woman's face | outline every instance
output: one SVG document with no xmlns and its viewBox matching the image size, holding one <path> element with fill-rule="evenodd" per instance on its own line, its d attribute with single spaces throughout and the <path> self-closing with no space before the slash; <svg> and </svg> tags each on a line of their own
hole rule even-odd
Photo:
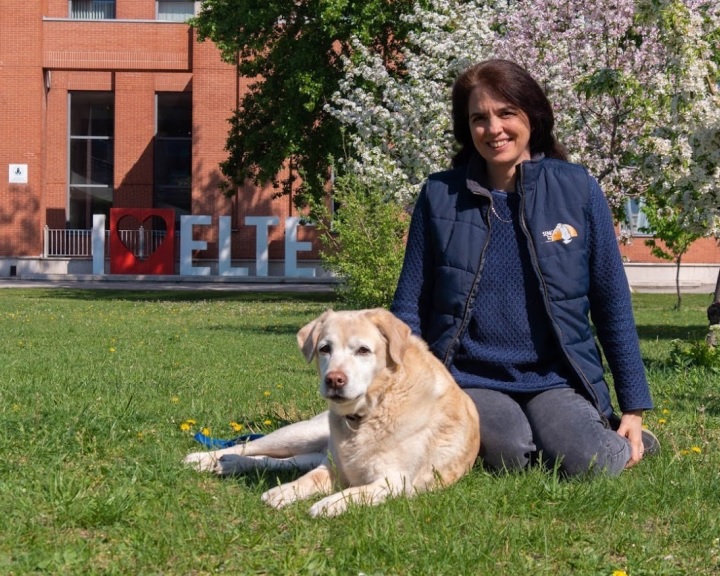
<svg viewBox="0 0 720 576">
<path fill-rule="evenodd" d="M 470 130 L 475 148 L 485 160 L 491 175 L 503 173 L 513 175 L 516 165 L 531 158 L 530 147 L 530 122 L 524 111 L 497 97 L 495 93 L 482 86 L 478 86 L 471 92 L 468 105 Z"/>
</svg>

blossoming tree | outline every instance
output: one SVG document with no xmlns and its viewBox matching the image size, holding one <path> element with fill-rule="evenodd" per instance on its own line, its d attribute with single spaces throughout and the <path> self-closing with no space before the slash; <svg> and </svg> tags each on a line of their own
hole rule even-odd
<svg viewBox="0 0 720 576">
<path fill-rule="evenodd" d="M 327 107 L 330 113 L 349 129 L 347 137 L 352 152 L 347 156 L 345 169 L 354 173 L 370 187 L 384 191 L 387 197 L 406 204 L 416 196 L 420 184 L 428 173 L 447 168 L 452 155 L 453 143 L 449 109 L 450 87 L 453 79 L 471 63 L 489 56 L 496 34 L 490 29 L 495 17 L 495 10 L 475 2 L 445 1 L 431 0 L 428 9 L 416 7 L 414 12 L 402 17 L 412 30 L 402 51 L 403 74 L 388 68 L 378 56 L 357 42 L 353 45 L 353 58 L 344 58 L 345 76 L 331 106 Z"/>
<path fill-rule="evenodd" d="M 654 240 L 649 240 L 655 251 L 679 265 L 688 243 L 704 235 L 720 235 L 717 129 L 707 128 L 718 123 L 720 104 L 717 93 L 717 43 L 720 24 L 717 2 L 710 0 L 631 0 L 588 3 L 581 8 L 567 0 L 523 2 L 505 16 L 507 31 L 499 53 L 515 58 L 538 75 L 544 83 L 556 108 L 559 132 L 574 159 L 586 165 L 601 182 L 619 217 L 627 196 L 642 196 L 655 224 L 654 235 L 664 242 L 664 249 Z"/>
<path fill-rule="evenodd" d="M 718 188 L 718 132 L 720 104 L 716 88 L 720 19 L 716 0 L 601 0 L 579 4 L 570 0 L 531 0 L 509 3 L 450 0 L 433 0 L 428 9 L 418 9 L 407 19 L 422 30 L 410 36 L 402 57 L 407 73 L 398 78 L 370 53 L 357 47 L 356 58 L 346 61 L 346 75 L 334 102 L 333 115 L 356 131 L 349 139 L 356 152 L 346 168 L 401 202 L 413 198 L 426 173 L 447 167 L 453 145 L 449 123 L 449 87 L 454 76 L 470 62 L 493 56 L 511 58 L 529 69 L 546 90 L 555 108 L 558 138 L 567 146 L 571 159 L 583 163 L 600 182 L 619 217 L 628 197 L 645 196 L 649 207 L 671 204 L 681 207 L 671 212 L 670 227 L 692 227 L 696 234 L 718 234 L 720 195 Z"/>
<path fill-rule="evenodd" d="M 203 0 L 198 16 L 191 21 L 200 40 L 212 39 L 226 62 L 237 66 L 238 73 L 248 84 L 232 117 L 226 147 L 229 157 L 219 166 L 225 178 L 223 185 L 226 194 L 231 195 L 247 180 L 262 183 L 275 180 L 278 173 L 288 166 L 290 175 L 282 184 L 285 194 L 292 190 L 298 176 L 302 176 L 301 193 L 317 197 L 324 195 L 328 172 L 328 155 L 337 155 L 342 146 L 338 122 L 326 113 L 324 106 L 336 88 L 343 71 L 338 56 L 347 53 L 350 37 L 355 37 L 392 61 L 405 37 L 406 29 L 399 16 L 409 11 L 416 0 L 365 0 L 361 3 L 342 0 L 278 0 L 270 2 L 243 0 Z"/>
</svg>

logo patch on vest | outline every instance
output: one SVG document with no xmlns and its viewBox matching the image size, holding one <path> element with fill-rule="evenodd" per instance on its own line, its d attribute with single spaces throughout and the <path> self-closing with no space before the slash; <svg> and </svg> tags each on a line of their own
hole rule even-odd
<svg viewBox="0 0 720 576">
<path fill-rule="evenodd" d="M 575 228 L 569 224 L 558 223 L 554 229 L 550 231 L 546 231 L 542 233 L 547 242 L 554 242 L 561 241 L 565 244 L 569 244 L 573 238 L 579 236 Z"/>
</svg>

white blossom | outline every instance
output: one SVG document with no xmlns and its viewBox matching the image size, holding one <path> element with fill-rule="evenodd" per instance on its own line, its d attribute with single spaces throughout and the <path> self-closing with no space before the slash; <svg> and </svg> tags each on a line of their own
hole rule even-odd
<svg viewBox="0 0 720 576">
<path fill-rule="evenodd" d="M 349 153 L 345 166 L 366 183 L 402 203 L 413 199 L 427 174 L 448 168 L 454 150 L 450 114 L 450 86 L 459 73 L 473 63 L 491 57 L 507 57 L 526 67 L 545 89 L 555 110 L 557 138 L 566 146 L 571 160 L 584 164 L 599 180 L 614 207 L 621 206 L 628 196 L 660 194 L 681 208 L 678 216 L 686 225 L 711 234 L 719 234 L 720 188 L 720 93 L 717 66 L 713 59 L 720 37 L 720 3 L 715 0 L 599 0 L 581 3 L 570 0 L 530 0 L 490 3 L 473 0 L 432 0 L 426 10 L 419 6 L 406 18 L 417 26 L 401 56 L 404 74 L 386 69 L 379 56 L 355 42 L 353 59 L 345 60 L 345 77 L 328 110 L 348 128 Z"/>
</svg>

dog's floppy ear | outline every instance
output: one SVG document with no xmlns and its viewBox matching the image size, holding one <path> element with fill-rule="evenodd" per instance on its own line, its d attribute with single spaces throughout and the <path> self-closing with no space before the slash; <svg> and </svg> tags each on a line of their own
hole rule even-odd
<svg viewBox="0 0 720 576">
<path fill-rule="evenodd" d="M 388 342 L 388 355 L 390 359 L 395 365 L 399 365 L 402 361 L 411 332 L 410 327 L 396 317 L 390 312 L 381 308 L 369 310 L 373 322 L 378 328 Z"/>
<path fill-rule="evenodd" d="M 307 324 L 300 329 L 297 334 L 297 341 L 300 348 L 307 361 L 310 362 L 314 357 L 319 333 L 319 329 L 322 324 L 331 311 L 327 310 L 320 316 Z"/>
</svg>

